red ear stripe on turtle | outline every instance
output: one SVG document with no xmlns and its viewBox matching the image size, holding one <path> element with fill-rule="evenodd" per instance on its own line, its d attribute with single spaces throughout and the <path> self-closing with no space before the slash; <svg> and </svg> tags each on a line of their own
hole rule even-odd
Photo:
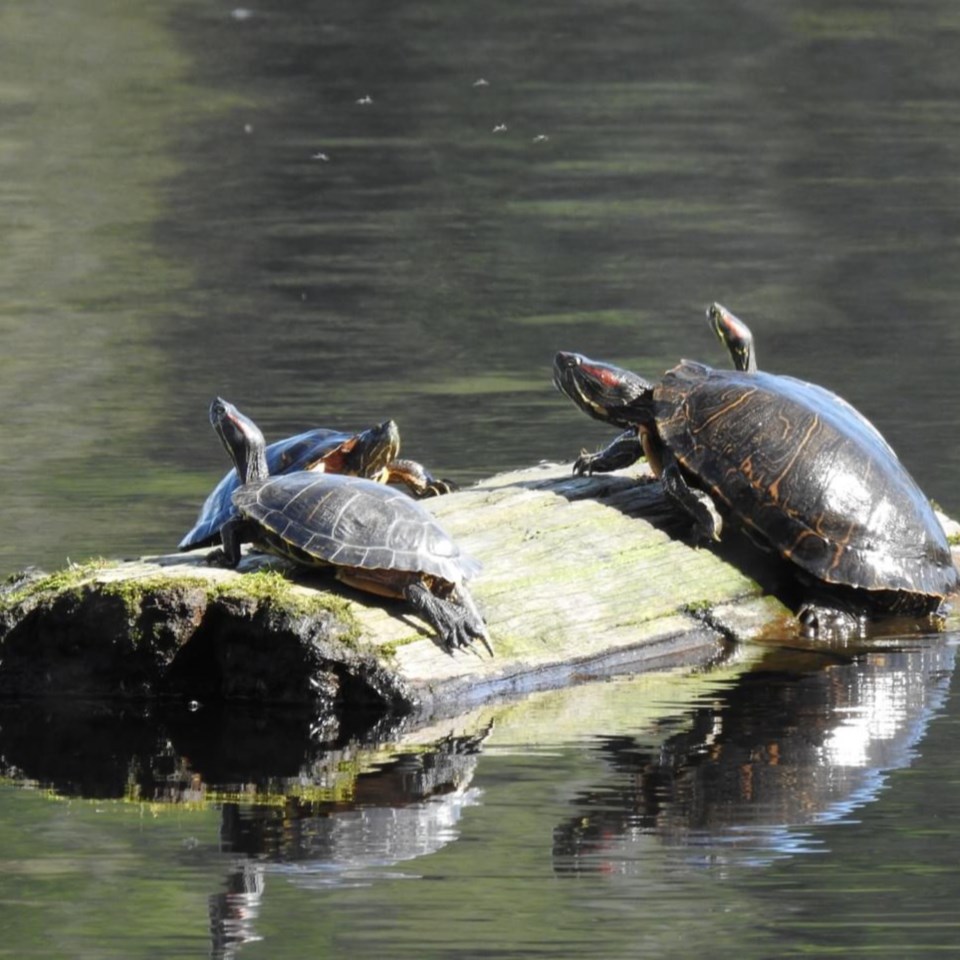
<svg viewBox="0 0 960 960">
<path fill-rule="evenodd" d="M 733 336 L 737 339 L 742 341 L 751 338 L 751 333 L 748 327 L 740 320 L 725 310 L 725 321 L 729 328 Z"/>
<path fill-rule="evenodd" d="M 618 387 L 622 382 L 622 377 L 608 367 L 584 363 L 581 363 L 581 369 L 584 373 L 598 381 L 605 386 L 612 388 Z"/>
</svg>

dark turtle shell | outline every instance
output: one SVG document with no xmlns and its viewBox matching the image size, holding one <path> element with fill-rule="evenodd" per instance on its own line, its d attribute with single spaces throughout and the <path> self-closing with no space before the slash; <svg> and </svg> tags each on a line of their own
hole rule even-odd
<svg viewBox="0 0 960 960">
<path fill-rule="evenodd" d="M 266 449 L 267 464 L 271 475 L 307 469 L 316 462 L 332 453 L 356 435 L 331 429 L 316 428 L 270 444 Z M 231 499 L 239 484 L 236 468 L 231 468 L 205 500 L 194 526 L 183 538 L 179 544 L 179 550 L 187 550 L 214 545 L 220 542 L 220 528 L 235 513 Z"/>
<path fill-rule="evenodd" d="M 877 430 L 856 410 L 825 389 L 786 376 L 716 370 L 692 361 L 683 361 L 654 388 L 654 415 L 659 435 L 689 473 L 745 526 L 811 575 L 826 582 L 874 591 L 895 591 L 941 598 L 958 587 L 958 577 L 943 530 L 925 496 Z"/>
<path fill-rule="evenodd" d="M 242 515 L 253 520 L 269 534 L 268 544 L 298 560 L 356 568 L 424 573 L 455 585 L 470 579 L 481 571 L 479 562 L 463 552 L 424 507 L 404 493 L 369 480 L 336 474 L 300 472 L 270 478 L 262 483 L 243 486 L 233 494 L 233 504 Z"/>
</svg>

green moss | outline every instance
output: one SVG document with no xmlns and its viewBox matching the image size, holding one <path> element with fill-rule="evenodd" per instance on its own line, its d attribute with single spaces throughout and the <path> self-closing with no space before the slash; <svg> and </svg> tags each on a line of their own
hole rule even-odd
<svg viewBox="0 0 960 960">
<path fill-rule="evenodd" d="M 293 594 L 291 581 L 281 572 L 276 570 L 261 570 L 246 574 L 225 583 L 208 584 L 210 594 L 214 597 L 231 597 L 239 599 L 254 599 L 259 601 L 270 600 L 292 605 L 301 599 Z"/>
<path fill-rule="evenodd" d="M 193 587 L 205 590 L 209 589 L 209 582 L 199 577 L 180 576 L 176 577 L 158 575 L 150 577 L 125 579 L 101 582 L 89 585 L 103 594 L 120 597 L 132 612 L 137 612 L 146 594 L 170 590 L 176 587 Z"/>
<path fill-rule="evenodd" d="M 42 594 L 55 594 L 77 588 L 89 580 L 97 573 L 113 565 L 111 561 L 100 558 L 93 558 L 82 563 L 71 563 L 63 569 L 29 582 L 0 598 L 0 608 L 11 608 L 35 596 Z"/>
<path fill-rule="evenodd" d="M 949 545 L 954 546 L 960 546 L 960 532 L 958 532 L 947 536 L 947 541 Z"/>
<path fill-rule="evenodd" d="M 376 645 L 376 652 L 385 660 L 392 661 L 396 658 L 398 651 L 403 647 L 416 642 L 422 639 L 422 635 L 418 633 L 414 633 L 402 638 Z"/>
<path fill-rule="evenodd" d="M 85 589 L 98 592 L 102 595 L 116 597 L 123 601 L 129 625 L 129 636 L 135 646 L 141 644 L 144 638 L 138 622 L 145 597 L 150 594 L 170 590 L 176 587 L 184 588 L 193 586 L 204 590 L 208 586 L 207 582 L 197 577 L 172 577 L 157 575 L 152 577 L 115 580 L 85 585 Z"/>
<path fill-rule="evenodd" d="M 334 615 L 347 629 L 341 640 L 348 643 L 359 638 L 360 629 L 347 600 L 325 591 L 308 594 L 295 590 L 294 585 L 282 572 L 274 570 L 263 570 L 246 574 L 227 583 L 205 584 L 209 599 L 223 598 L 250 599 L 262 603 L 272 604 L 295 615 L 310 617 L 326 613 Z"/>
<path fill-rule="evenodd" d="M 208 602 L 224 599 L 251 600 L 259 606 L 270 605 L 293 616 L 310 617 L 331 613 L 344 628 L 339 640 L 348 645 L 354 644 L 360 636 L 360 627 L 346 599 L 323 591 L 309 593 L 295 589 L 295 585 L 281 572 L 274 570 L 257 571 L 239 576 L 227 582 L 216 582 L 202 576 L 157 574 L 153 576 L 98 580 L 96 575 L 118 564 L 101 559 L 95 559 L 79 564 L 74 564 L 25 585 L 0 598 L 0 609 L 10 609 L 32 598 L 52 598 L 72 593 L 79 597 L 92 592 L 119 598 L 124 604 L 130 624 L 131 637 L 136 643 L 141 640 L 137 626 L 146 596 L 193 588 L 203 592 Z"/>
</svg>

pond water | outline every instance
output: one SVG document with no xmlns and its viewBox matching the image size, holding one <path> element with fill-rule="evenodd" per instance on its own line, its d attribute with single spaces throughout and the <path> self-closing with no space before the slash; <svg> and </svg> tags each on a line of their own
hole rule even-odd
<svg viewBox="0 0 960 960">
<path fill-rule="evenodd" d="M 584 685 L 482 710 L 416 733 L 382 727 L 366 735 L 328 743 L 295 714 L 124 709 L 11 705 L 0 711 L 0 753 L 13 780 L 0 788 L 1 893 L 6 949 L 16 957 L 412 957 L 763 957 L 805 955 L 931 956 L 955 950 L 958 793 L 956 646 L 938 636 L 857 651 L 764 650 L 702 674 L 656 674 Z"/>
<path fill-rule="evenodd" d="M 876 423 L 929 495 L 959 515 L 960 181 L 960 17 L 953 3 L 610 0 L 540 4 L 273 0 L 254 6 L 40 1 L 0 9 L 0 310 L 3 431 L 0 573 L 98 556 L 136 555 L 173 549 L 226 464 L 206 417 L 217 393 L 242 406 L 272 438 L 319 424 L 353 429 L 395 417 L 408 455 L 461 482 L 543 459 L 563 459 L 610 436 L 555 394 L 548 366 L 556 348 L 577 349 L 655 375 L 683 356 L 726 364 L 702 317 L 706 304 L 719 299 L 754 326 L 762 367 L 818 381 L 844 395 Z M 13 956 L 301 956 L 309 949 L 360 956 L 606 956 L 935 955 L 957 947 L 957 878 L 954 636 L 849 651 L 749 650 L 711 674 L 618 681 L 513 704 L 427 737 L 385 728 L 327 742 L 304 716 L 219 716 L 5 705 L 0 718 L 3 949 Z"/>
</svg>

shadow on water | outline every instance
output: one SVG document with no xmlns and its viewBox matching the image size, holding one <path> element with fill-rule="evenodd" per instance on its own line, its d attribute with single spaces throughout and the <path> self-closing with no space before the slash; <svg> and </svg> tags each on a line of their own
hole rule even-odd
<svg viewBox="0 0 960 960">
<path fill-rule="evenodd" d="M 212 706 L 192 709 L 188 706 L 107 701 L 55 701 L 43 699 L 0 704 L 0 751 L 6 776 L 40 783 L 61 795 L 89 798 L 129 798 L 152 802 L 180 802 L 203 798 L 208 790 L 236 784 L 258 784 L 268 790 L 287 779 L 294 779 L 348 744 L 361 744 L 387 737 L 402 721 L 386 722 L 370 717 L 367 725 L 329 729 L 327 720 L 297 707 Z"/>
</svg>

